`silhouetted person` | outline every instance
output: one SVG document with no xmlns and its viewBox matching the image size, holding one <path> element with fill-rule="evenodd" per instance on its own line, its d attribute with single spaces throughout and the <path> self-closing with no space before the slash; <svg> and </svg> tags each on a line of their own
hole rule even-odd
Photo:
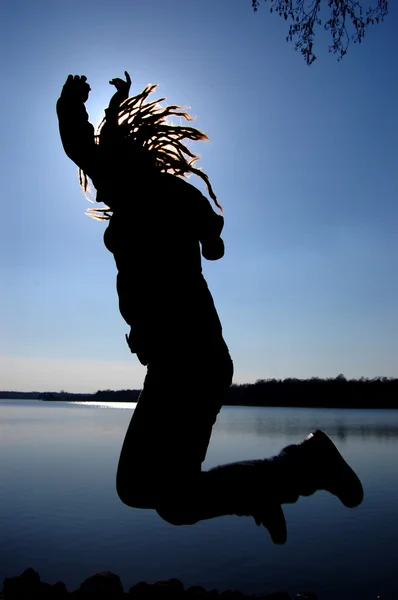
<svg viewBox="0 0 398 600">
<path fill-rule="evenodd" d="M 147 375 L 122 448 L 117 475 L 117 491 L 122 501 L 132 507 L 154 509 L 168 522 L 179 525 L 228 514 L 249 515 L 269 529 L 273 542 L 285 543 L 286 525 L 281 505 L 322 489 L 337 495 L 346 506 L 353 507 L 361 504 L 363 493 L 361 483 L 327 436 L 320 431 L 311 434 L 303 443 L 287 447 L 277 457 L 218 466 L 206 472 L 202 471 L 212 429 L 232 381 L 233 366 L 212 297 L 202 274 L 201 255 L 208 260 L 219 260 L 225 252 L 221 236 L 224 221 L 199 190 L 179 177 L 192 173 L 202 177 L 215 204 L 221 210 L 206 174 L 194 167 L 195 157 L 182 141 L 206 139 L 206 135 L 191 127 L 170 125 L 166 118 L 171 115 L 191 117 L 174 106 L 163 108 L 157 102 L 145 102 L 156 86 L 149 86 L 139 95 L 129 98 L 130 78 L 126 71 L 126 81 L 114 78 L 110 83 L 117 88 L 96 134 L 84 106 L 90 90 L 86 77 L 68 76 L 57 105 L 61 138 L 66 154 L 79 166 L 80 182 L 86 191 L 89 177 L 97 192 L 97 201 L 106 203 L 107 209 L 91 209 L 91 216 L 110 221 L 103 237 L 106 247 L 113 254 L 118 271 L 117 284 L 120 313 L 131 328 L 127 340 L 131 350 L 147 368 Z"/>
</svg>

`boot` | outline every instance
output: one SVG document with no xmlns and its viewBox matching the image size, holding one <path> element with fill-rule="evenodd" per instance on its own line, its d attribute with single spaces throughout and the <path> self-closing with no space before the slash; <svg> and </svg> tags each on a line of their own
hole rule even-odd
<svg viewBox="0 0 398 600">
<path fill-rule="evenodd" d="M 359 478 L 343 458 L 329 437 L 323 431 L 318 430 L 308 435 L 302 443 L 284 448 L 280 454 L 271 461 L 279 472 L 278 477 L 281 483 L 281 494 L 277 497 L 283 503 L 295 502 L 299 495 L 308 496 L 319 490 L 325 490 L 338 497 L 344 506 L 351 508 L 359 506 L 363 499 L 363 488 Z"/>
</svg>

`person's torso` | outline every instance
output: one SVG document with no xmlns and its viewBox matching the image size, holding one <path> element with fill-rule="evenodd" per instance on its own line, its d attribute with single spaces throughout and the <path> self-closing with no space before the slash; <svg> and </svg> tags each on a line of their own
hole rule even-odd
<svg viewBox="0 0 398 600">
<path fill-rule="evenodd" d="M 200 200 L 197 189 L 173 176 L 161 176 L 132 189 L 115 211 L 104 234 L 105 246 L 113 253 L 118 271 L 117 284 L 120 310 L 124 319 L 147 339 L 197 339 L 201 337 L 218 336 L 221 332 L 221 326 L 212 297 L 202 273 L 196 202 Z"/>
</svg>

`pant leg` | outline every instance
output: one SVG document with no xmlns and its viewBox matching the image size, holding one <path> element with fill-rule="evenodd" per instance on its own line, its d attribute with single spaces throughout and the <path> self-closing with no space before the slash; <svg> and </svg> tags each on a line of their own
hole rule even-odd
<svg viewBox="0 0 398 600">
<path fill-rule="evenodd" d="M 201 474 L 195 486 L 186 486 L 173 501 L 157 509 L 160 515 L 167 521 L 175 525 L 192 524 L 198 521 L 231 514 L 253 516 L 257 524 L 263 524 L 270 532 L 272 539 L 277 543 L 283 543 L 286 538 L 286 526 L 280 504 L 294 503 L 302 496 L 310 496 L 318 490 L 325 490 L 337 497 L 345 507 L 353 508 L 360 505 L 363 499 L 363 487 L 357 475 L 345 461 L 331 440 L 323 432 L 318 430 L 308 436 L 303 442 L 285 447 L 278 455 L 267 459 L 253 460 L 222 465 Z"/>
<path fill-rule="evenodd" d="M 176 363 L 166 359 L 149 363 L 144 385 L 125 437 L 119 461 L 117 477 L 117 490 L 122 502 L 137 508 L 158 508 L 167 496 L 167 504 L 173 505 L 173 497 L 181 494 L 180 489 L 196 484 L 201 472 L 201 465 L 205 458 L 213 426 L 232 381 L 233 369 L 232 361 L 224 341 L 200 353 L 197 348 L 188 350 L 177 363 L 178 371 L 175 377 Z M 173 377 L 173 388 L 169 383 Z"/>
<path fill-rule="evenodd" d="M 155 509 L 162 518 L 173 525 L 185 525 L 224 515 L 250 515 L 269 529 L 275 517 L 278 529 L 284 530 L 283 514 L 275 513 L 276 502 L 274 492 L 278 487 L 272 461 L 263 460 L 242 462 L 219 466 L 207 472 L 201 472 L 201 465 L 205 458 L 213 426 L 232 381 L 233 365 L 224 342 L 218 350 L 206 355 L 206 361 L 197 351 L 188 353 L 178 363 L 178 376 L 174 378 L 174 388 L 168 386 L 170 374 L 175 372 L 175 363 L 151 361 L 148 370 L 141 395 L 127 431 L 120 457 L 117 478 L 117 491 L 122 501 L 131 507 Z"/>
</svg>

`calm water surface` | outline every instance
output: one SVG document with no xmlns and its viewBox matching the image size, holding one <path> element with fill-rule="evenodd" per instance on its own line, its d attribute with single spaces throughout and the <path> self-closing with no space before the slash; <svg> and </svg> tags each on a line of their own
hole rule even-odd
<svg viewBox="0 0 398 600">
<path fill-rule="evenodd" d="M 205 467 L 238 460 L 271 456 L 288 444 L 300 441 L 314 428 L 321 428 L 328 433 L 361 478 L 365 491 L 364 504 L 353 510 L 343 507 L 336 498 L 323 492 L 284 507 L 288 526 L 288 543 L 281 547 L 273 545 L 266 530 L 256 527 L 252 518 L 230 516 L 202 522 L 190 527 L 174 527 L 166 523 L 154 512 L 127 508 L 118 499 L 115 488 L 115 476 L 120 448 L 134 405 L 117 404 L 97 405 L 53 402 L 0 400 L 0 584 L 4 577 L 18 574 L 28 567 L 38 570 L 43 580 L 53 583 L 62 579 L 71 592 L 86 577 L 101 570 L 111 570 L 121 577 L 125 590 L 140 580 L 151 582 L 172 577 L 179 577 L 185 585 L 203 585 L 207 588 L 240 589 L 253 595 L 284 589 L 293 595 L 300 591 L 316 591 L 321 600 L 374 600 L 379 594 L 386 600 L 398 599 L 398 411 L 225 407 L 215 427 Z"/>
</svg>

